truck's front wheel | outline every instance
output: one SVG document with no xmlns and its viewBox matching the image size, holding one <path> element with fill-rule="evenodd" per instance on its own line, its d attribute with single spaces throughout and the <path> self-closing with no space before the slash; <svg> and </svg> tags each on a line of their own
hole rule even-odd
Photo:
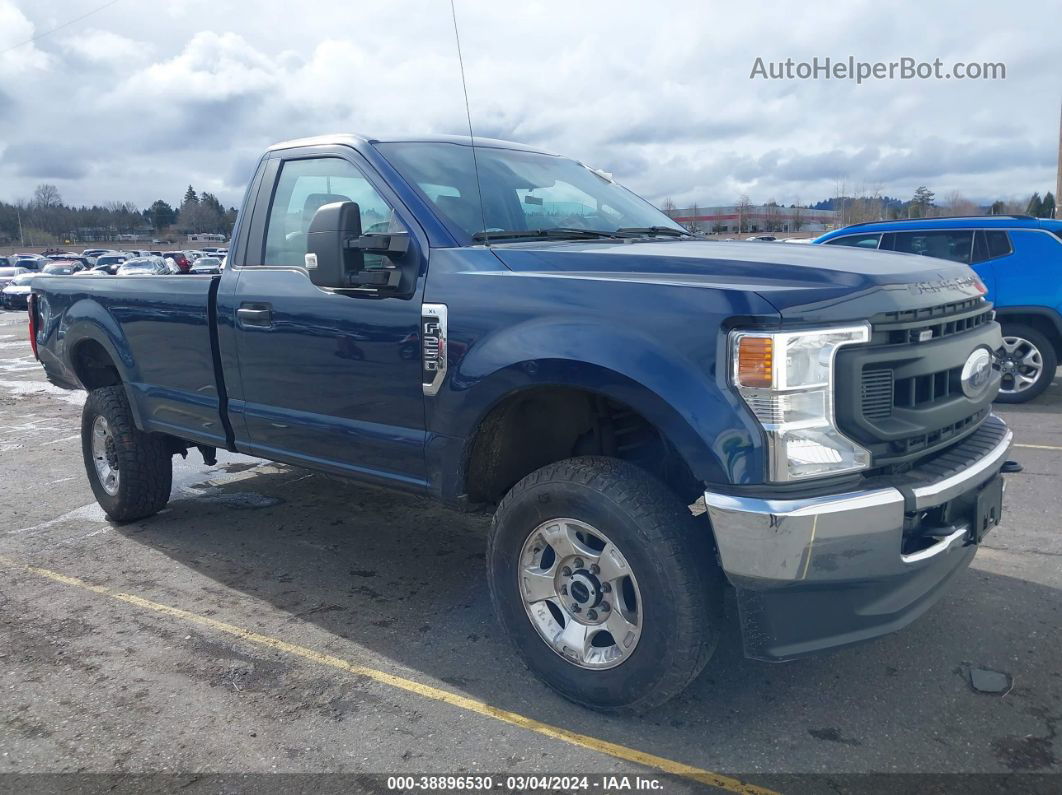
<svg viewBox="0 0 1062 795">
<path fill-rule="evenodd" d="M 118 522 L 134 521 L 155 514 L 165 506 L 169 498 L 172 481 L 172 456 L 163 437 L 137 430 L 122 386 L 108 386 L 91 391 L 84 406 L 82 421 L 82 444 L 84 461 L 89 482 L 97 501 L 111 519 Z"/>
<path fill-rule="evenodd" d="M 498 507 L 492 527 L 487 558 L 492 600 L 501 623 L 531 669 L 561 695 L 586 706 L 609 711 L 640 711 L 661 704 L 681 691 L 702 669 L 716 645 L 721 613 L 721 577 L 711 552 L 707 526 L 700 527 L 681 500 L 647 472 L 624 462 L 606 458 L 589 457 L 565 460 L 538 470 L 517 483 Z"/>
</svg>

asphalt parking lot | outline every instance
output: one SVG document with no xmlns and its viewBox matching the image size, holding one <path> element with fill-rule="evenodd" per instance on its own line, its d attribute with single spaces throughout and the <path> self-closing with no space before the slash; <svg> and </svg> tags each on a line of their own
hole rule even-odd
<svg viewBox="0 0 1062 795">
<path fill-rule="evenodd" d="M 193 792 L 200 773 L 668 773 L 667 789 L 679 791 L 701 781 L 738 791 L 746 784 L 781 790 L 803 788 L 786 774 L 937 773 L 1062 773 L 1058 734 L 1062 717 L 1062 384 L 1031 404 L 999 411 L 1015 429 L 1023 472 L 1008 479 L 1004 523 L 988 536 L 971 569 L 931 612 L 900 634 L 827 656 L 781 665 L 745 661 L 733 625 L 706 671 L 680 699 L 641 718 L 604 717 L 561 701 L 529 674 L 503 640 L 491 614 L 482 570 L 487 517 L 449 512 L 426 500 L 341 483 L 298 469 L 225 454 L 210 468 L 193 455 L 176 467 L 173 498 L 163 514 L 131 525 L 111 526 L 95 504 L 83 473 L 79 436 L 82 395 L 48 385 L 26 342 L 23 312 L 6 312 L 0 323 L 0 773 L 174 773 L 173 787 Z M 969 683 L 972 668 L 1004 672 L 1012 682 L 1004 693 L 979 693 Z"/>
</svg>

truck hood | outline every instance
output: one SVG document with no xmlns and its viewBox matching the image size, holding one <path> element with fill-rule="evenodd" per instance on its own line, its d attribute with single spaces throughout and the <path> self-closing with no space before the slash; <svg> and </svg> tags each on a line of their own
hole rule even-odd
<svg viewBox="0 0 1062 795">
<path fill-rule="evenodd" d="M 985 287 L 967 265 L 916 255 L 863 250 L 842 246 L 801 245 L 770 242 L 722 242 L 698 240 L 662 240 L 629 242 L 597 241 L 523 243 L 492 246 L 492 251 L 509 269 L 522 274 L 560 278 L 625 281 L 756 292 L 777 309 L 785 320 L 861 320 L 884 311 L 932 306 L 984 295 Z"/>
</svg>

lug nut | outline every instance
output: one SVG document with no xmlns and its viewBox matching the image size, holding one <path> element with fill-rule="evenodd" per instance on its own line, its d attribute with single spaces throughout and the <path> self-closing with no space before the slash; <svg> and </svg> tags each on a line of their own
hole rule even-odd
<svg viewBox="0 0 1062 795">
<path fill-rule="evenodd" d="M 607 601 L 603 601 L 600 605 L 600 609 L 604 612 L 606 612 L 610 610 L 610 606 L 608 602 Z"/>
<path fill-rule="evenodd" d="M 581 612 L 581 608 L 579 604 L 575 603 L 573 603 L 571 609 L 573 613 L 577 613 Z"/>
<path fill-rule="evenodd" d="M 596 620 L 598 617 L 597 611 L 590 609 L 587 613 L 587 618 L 590 620 Z"/>
<path fill-rule="evenodd" d="M 562 574 L 567 577 L 570 577 L 572 574 L 572 569 L 566 566 L 562 568 Z"/>
<path fill-rule="evenodd" d="M 583 568 L 584 564 L 583 560 L 580 558 L 576 558 L 573 563 L 576 569 Z"/>
<path fill-rule="evenodd" d="M 560 589 L 560 593 L 563 595 L 567 595 L 568 591 L 567 587 L 566 585 L 562 585 Z"/>
<path fill-rule="evenodd" d="M 599 574 L 600 572 L 600 567 L 596 564 L 592 564 L 590 568 L 590 572 L 595 575 Z"/>
<path fill-rule="evenodd" d="M 610 584 L 606 582 L 607 583 L 602 583 L 602 591 L 605 593 L 609 593 L 612 589 Z"/>
</svg>

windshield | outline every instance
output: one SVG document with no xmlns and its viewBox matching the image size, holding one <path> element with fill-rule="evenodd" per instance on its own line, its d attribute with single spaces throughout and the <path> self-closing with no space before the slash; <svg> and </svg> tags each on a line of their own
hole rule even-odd
<svg viewBox="0 0 1062 795">
<path fill-rule="evenodd" d="M 655 228 L 683 233 L 682 228 L 643 199 L 575 161 L 561 157 L 539 153 L 479 146 L 475 151 L 483 197 L 481 211 L 471 146 L 441 142 L 378 143 L 378 148 L 410 184 L 415 186 L 436 208 L 443 221 L 464 244 L 490 237 L 482 233 L 548 230 L 572 230 L 571 237 L 579 237 L 578 230 L 613 233 L 627 229 L 649 230 Z M 565 237 L 564 232 L 549 237 Z"/>
<path fill-rule="evenodd" d="M 60 265 L 51 265 L 45 266 L 44 271 L 45 273 L 53 275 L 67 275 L 73 272 L 75 266 L 64 264 Z"/>
</svg>

